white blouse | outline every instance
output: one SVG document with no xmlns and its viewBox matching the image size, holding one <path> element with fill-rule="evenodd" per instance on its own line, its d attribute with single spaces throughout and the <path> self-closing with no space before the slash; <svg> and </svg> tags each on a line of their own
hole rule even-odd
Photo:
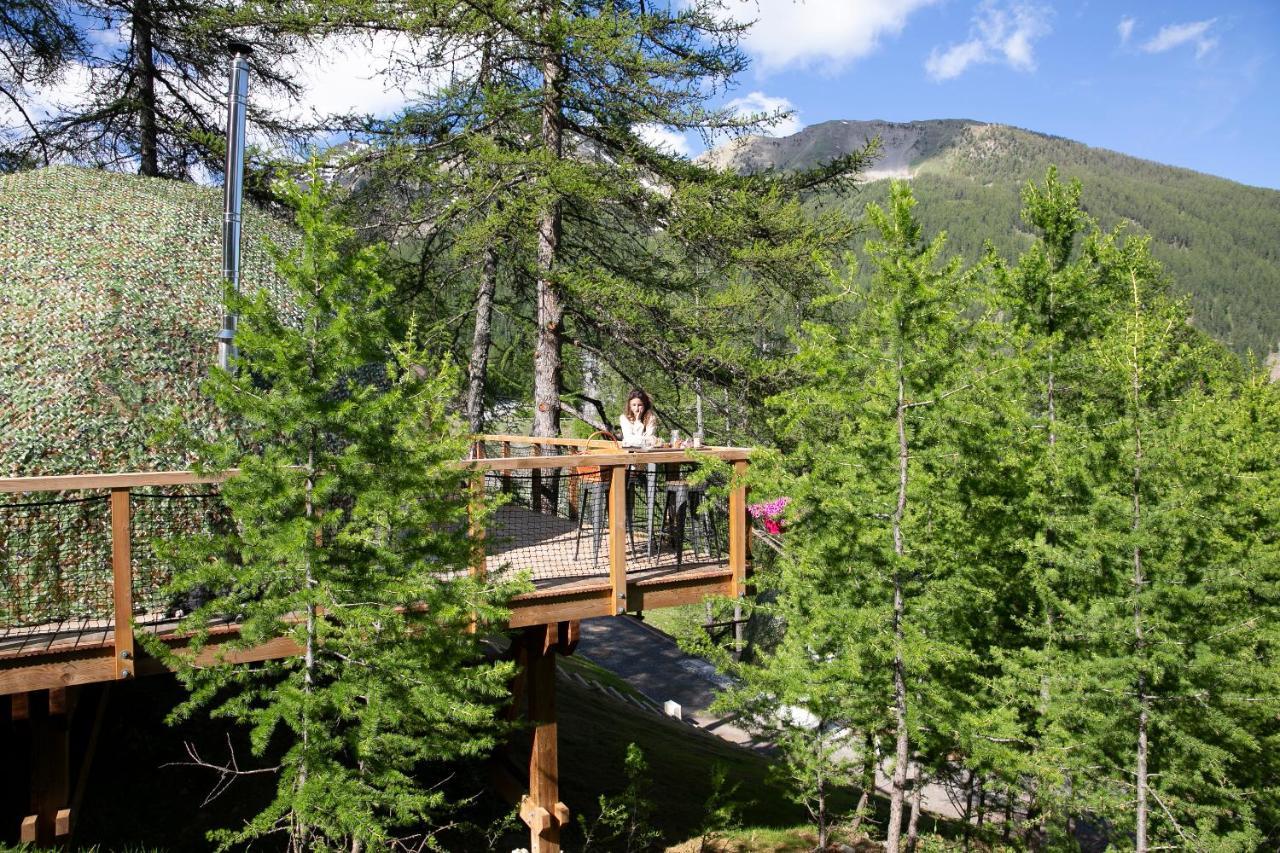
<svg viewBox="0 0 1280 853">
<path fill-rule="evenodd" d="M 642 422 L 633 421 L 624 416 L 619 419 L 622 433 L 622 445 L 626 447 L 647 447 L 657 444 L 656 430 L 657 426 L 657 420 L 653 412 L 648 412 Z"/>
</svg>

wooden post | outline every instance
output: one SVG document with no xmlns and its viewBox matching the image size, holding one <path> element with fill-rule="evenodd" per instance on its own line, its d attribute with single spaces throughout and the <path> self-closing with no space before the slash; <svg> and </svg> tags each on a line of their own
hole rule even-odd
<svg viewBox="0 0 1280 853">
<path fill-rule="evenodd" d="M 132 612 L 132 593 L 130 523 L 130 490 L 126 488 L 112 488 L 111 494 L 112 568 L 114 595 L 114 653 L 115 674 L 117 679 L 129 678 L 136 673 Z"/>
<path fill-rule="evenodd" d="M 32 708 L 30 810 L 35 818 L 35 844 L 42 846 L 51 846 L 59 836 L 57 831 L 59 813 L 67 808 L 70 795 L 70 757 L 69 714 L 70 706 L 65 689 L 47 691 L 48 703 Z M 27 832 L 25 820 L 23 832 Z"/>
<path fill-rule="evenodd" d="M 610 478 L 608 518 L 610 574 L 614 615 L 620 615 L 627 611 L 626 548 L 626 466 L 620 465 L 607 470 Z"/>
<path fill-rule="evenodd" d="M 740 482 L 729 493 L 729 566 L 732 572 L 732 578 L 730 584 L 730 598 L 739 598 L 745 594 L 746 586 L 746 570 L 748 523 L 746 505 L 746 488 L 740 478 L 745 477 L 747 466 L 745 461 L 733 462 L 734 470 L 734 479 Z"/>
<path fill-rule="evenodd" d="M 483 504 L 485 493 L 485 469 L 477 468 L 472 471 L 470 482 L 470 498 L 468 508 L 468 531 L 472 546 L 471 573 L 476 576 L 483 576 L 485 569 L 485 556 L 484 545 L 486 530 L 481 517 L 480 508 Z M 483 444 L 476 443 L 477 459 L 482 459 L 484 453 Z"/>
<path fill-rule="evenodd" d="M 503 494 L 509 494 L 512 490 L 511 475 L 510 471 L 504 470 L 501 475 L 501 486 Z M 503 441 L 501 444 L 501 456 L 505 459 L 511 457 L 511 441 Z"/>
<path fill-rule="evenodd" d="M 529 764 L 529 795 L 520 810 L 521 816 L 530 827 L 530 853 L 560 853 L 560 818 L 568 809 L 559 808 L 558 767 L 558 737 L 555 700 L 556 648 L 559 638 L 558 626 L 553 624 L 528 628 L 524 636 L 528 651 L 527 664 L 529 715 L 533 733 Z"/>
</svg>

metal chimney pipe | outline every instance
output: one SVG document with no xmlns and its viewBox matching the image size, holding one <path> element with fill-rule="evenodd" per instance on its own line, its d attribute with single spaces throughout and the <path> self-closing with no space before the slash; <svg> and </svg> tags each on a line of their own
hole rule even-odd
<svg viewBox="0 0 1280 853">
<path fill-rule="evenodd" d="M 223 253 L 223 278 L 235 294 L 239 293 L 246 113 L 248 101 L 249 67 L 247 62 L 252 50 L 247 44 L 233 42 L 228 46 L 231 56 L 228 89 L 227 151 L 224 185 L 224 218 L 222 235 Z M 225 370 L 233 370 L 236 353 L 234 340 L 237 316 L 224 301 L 222 328 L 218 334 L 218 366 Z"/>
</svg>

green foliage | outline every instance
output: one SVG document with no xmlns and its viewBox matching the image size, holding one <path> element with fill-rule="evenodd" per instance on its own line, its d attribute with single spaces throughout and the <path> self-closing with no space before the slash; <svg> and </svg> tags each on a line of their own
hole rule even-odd
<svg viewBox="0 0 1280 853">
<path fill-rule="evenodd" d="M 598 802 L 599 813 L 591 822 L 579 813 L 578 822 L 582 835 L 582 851 L 613 850 L 635 853 L 652 849 L 660 837 L 660 832 L 652 823 L 654 805 L 646 792 L 652 783 L 647 762 L 642 751 L 634 742 L 627 746 L 623 772 L 627 782 L 625 789 L 617 795 L 600 794 Z"/>
<path fill-rule="evenodd" d="M 1015 258 L 1034 246 L 1039 238 L 1033 222 L 1023 220 L 1021 191 L 1026 181 L 1039 179 L 1053 163 L 1090 188 L 1084 210 L 1107 231 L 1123 224 L 1131 233 L 1151 237 L 1151 254 L 1170 275 L 1175 295 L 1190 295 L 1195 324 L 1241 355 L 1251 351 L 1259 357 L 1277 349 L 1280 332 L 1280 253 L 1273 235 L 1280 232 L 1280 193 L 1091 147 L 1070 140 L 1006 126 L 942 120 L 895 125 L 886 134 L 901 128 L 919 136 L 910 152 L 913 189 L 926 203 L 918 214 L 927 233 L 948 232 L 950 250 L 969 259 L 982 256 L 989 241 L 1003 257 Z M 859 147 L 863 138 L 835 122 L 805 128 L 803 146 L 772 148 L 774 140 L 754 141 L 732 160 L 749 168 L 803 169 L 823 158 Z M 868 182 L 864 192 L 877 201 L 889 197 L 889 181 Z M 819 194 L 814 205 L 852 207 L 854 203 Z"/>
<path fill-rule="evenodd" d="M 468 473 L 456 464 L 466 454 L 467 434 L 445 411 L 456 381 L 451 369 L 427 370 L 412 334 L 401 344 L 390 344 L 385 319 L 389 287 L 377 276 L 377 251 L 351 248 L 351 232 L 333 221 L 319 183 L 282 192 L 297 213 L 301 242 L 276 254 L 280 277 L 291 286 L 301 322 L 286 322 L 261 293 L 243 301 L 237 341 L 242 356 L 235 374 L 215 370 L 206 389 L 238 429 L 200 448 L 203 466 L 239 470 L 222 488 L 234 525 L 223 533 L 171 544 L 178 567 L 172 590 L 198 604 L 183 625 L 194 634 L 189 655 L 210 655 L 216 665 L 194 665 L 192 657 L 153 647 L 176 666 L 192 697 L 174 712 L 179 719 L 203 709 L 249 726 L 254 755 L 262 756 L 271 744 L 284 744 L 275 801 L 244 826 L 215 834 L 223 849 L 272 833 L 286 833 L 293 850 L 350 848 L 354 841 L 380 848 L 409 835 L 426 844 L 451 805 L 440 788 L 427 781 L 438 762 L 478 755 L 490 747 L 498 730 L 492 708 L 505 694 L 511 665 L 486 663 L 472 623 L 487 626 L 504 621 L 503 590 L 468 574 L 474 544 L 466 538 Z M 231 663 L 227 653 L 272 643 L 289 642 L 302 654 L 255 665 Z M 234 640 L 218 644 L 216 627 L 232 614 L 239 626 Z"/>
<path fill-rule="evenodd" d="M 866 246 L 875 271 L 869 286 L 860 292 L 840 280 L 853 318 L 845 325 L 809 325 L 799 339 L 795 375 L 807 378 L 770 402 L 783 453 L 766 477 L 768 493 L 789 495 L 787 548 L 772 584 L 778 590 L 773 612 L 787 625 L 785 638 L 757 667 L 744 667 L 739 703 L 760 703 L 760 723 L 772 717 L 775 727 L 799 729 L 793 750 L 783 737 L 786 758 L 810 780 L 809 791 L 818 793 L 823 773 L 836 785 L 850 781 L 849 741 L 860 742 L 862 733 L 890 730 L 902 746 L 901 762 L 938 750 L 964 726 L 964 711 L 976 699 L 982 667 L 974 643 L 987 632 L 993 576 L 986 556 L 973 549 L 960 487 L 967 473 L 966 444 L 979 440 L 981 421 L 974 408 L 990 378 L 983 319 L 969 316 L 978 278 L 962 270 L 958 260 L 942 261 L 944 238 L 924 242 L 909 188 L 895 183 L 889 208 L 867 208 L 875 235 Z M 785 726 L 789 713 L 777 706 L 802 708 L 812 716 L 809 727 Z"/>
<path fill-rule="evenodd" d="M 1023 191 L 1023 216 L 1037 240 L 1013 263 L 990 251 L 979 275 L 965 273 L 938 238 L 926 243 L 908 190 L 894 183 L 888 209 L 870 205 L 869 277 L 836 280 L 836 304 L 848 323 L 811 324 L 797 340 L 794 375 L 805 379 L 770 401 L 781 452 L 759 456 L 752 475 L 766 494 L 788 494 L 786 546 L 773 572 L 757 579 L 768 594 L 754 605 L 786 628 L 724 700 L 778 738 L 787 766 L 805 769 L 810 793 L 824 774 L 840 774 L 863 738 L 897 737 L 899 755 L 941 782 L 968 776 L 1027 805 L 1024 840 L 1056 849 L 1074 849 L 1073 821 L 1103 826 L 1112 840 L 1137 839 L 1139 848 L 1258 849 L 1273 839 L 1280 768 L 1268 751 L 1278 734 L 1275 641 L 1280 563 L 1276 561 L 1274 476 L 1277 392 L 1190 325 L 1186 302 L 1168 297 L 1169 282 L 1143 236 L 1101 231 L 1080 207 L 1081 187 L 1052 171 Z M 834 718 L 850 745 L 825 756 L 813 747 L 823 726 L 811 726 L 791 745 L 784 730 L 798 707 L 820 723 Z"/>
<path fill-rule="evenodd" d="M 448 5 L 386 10 L 371 22 L 366 3 L 336 2 L 318 4 L 331 24 L 431 35 L 447 46 L 461 36 L 474 40 L 484 58 L 474 76 L 422 98 L 402 117 L 360 128 L 378 148 L 357 160 L 370 175 L 351 201 L 385 224 L 385 237 L 403 240 L 401 285 L 406 299 L 445 333 L 458 352 L 473 344 L 457 331 L 456 318 L 479 308 L 477 295 L 497 279 L 492 364 L 474 350 L 471 363 L 492 371 L 488 398 L 522 399 L 533 367 L 546 364 L 535 417 L 544 429 L 561 416 L 553 398 L 578 391 L 612 398 L 618 387 L 590 388 L 590 367 L 606 367 L 615 383 L 643 384 L 653 390 L 667 424 L 691 433 L 691 383 L 706 388 L 703 404 L 718 411 L 715 427 L 742 432 L 745 412 L 774 388 L 784 366 L 787 324 L 811 312 L 811 299 L 821 289 L 824 256 L 851 236 L 853 226 L 839 210 L 810 216 L 798 199 L 820 186 L 842 186 L 869 158 L 861 149 L 798 176 L 725 174 L 691 163 L 645 142 L 643 130 L 654 125 L 707 134 L 739 130 L 778 120 L 778 114 L 744 118 L 709 102 L 747 63 L 738 43 L 744 29 L 707 0 L 672 6 L 628 0 L 602 5 L 553 1 L 540 6 L 502 4 L 481 10 Z M 421 55 L 396 57 L 393 73 L 414 81 L 457 68 L 452 55 L 425 48 Z M 544 349 L 534 360 L 527 358 L 539 339 Z"/>
</svg>

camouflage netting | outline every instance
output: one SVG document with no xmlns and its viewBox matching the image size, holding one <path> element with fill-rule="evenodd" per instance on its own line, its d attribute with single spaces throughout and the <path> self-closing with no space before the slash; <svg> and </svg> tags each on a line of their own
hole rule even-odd
<svg viewBox="0 0 1280 853">
<path fill-rule="evenodd" d="M 216 428 L 220 420 L 201 397 L 199 385 L 216 359 L 215 336 L 221 324 L 221 190 L 176 182 L 61 166 L 0 177 L 0 477 L 182 468 L 190 463 L 181 449 L 153 447 L 154 419 L 177 405 L 194 428 Z M 263 238 L 284 244 L 292 238 L 290 228 L 269 215 L 246 207 L 243 235 L 242 289 L 280 289 Z"/>
<path fill-rule="evenodd" d="M 221 324 L 221 190 L 182 183 L 66 167 L 0 176 L 0 477 L 188 468 L 192 459 L 182 447 L 156 445 L 156 422 L 176 407 L 192 431 L 208 433 L 223 427 L 223 420 L 202 396 L 199 386 L 216 360 L 215 336 Z M 0 494 L 0 640 L 25 626 L 62 625 L 61 630 L 82 630 L 111 617 L 109 516 L 105 491 L 70 493 Z M 135 603 L 139 615 L 160 616 L 174 607 L 154 596 L 169 572 L 150 548 L 152 540 L 212 529 L 221 521 L 220 503 L 210 487 L 135 489 L 133 520 Z M 295 239 L 290 227 L 260 211 L 245 209 L 241 289 L 283 293 L 263 238 L 284 245 Z"/>
</svg>

